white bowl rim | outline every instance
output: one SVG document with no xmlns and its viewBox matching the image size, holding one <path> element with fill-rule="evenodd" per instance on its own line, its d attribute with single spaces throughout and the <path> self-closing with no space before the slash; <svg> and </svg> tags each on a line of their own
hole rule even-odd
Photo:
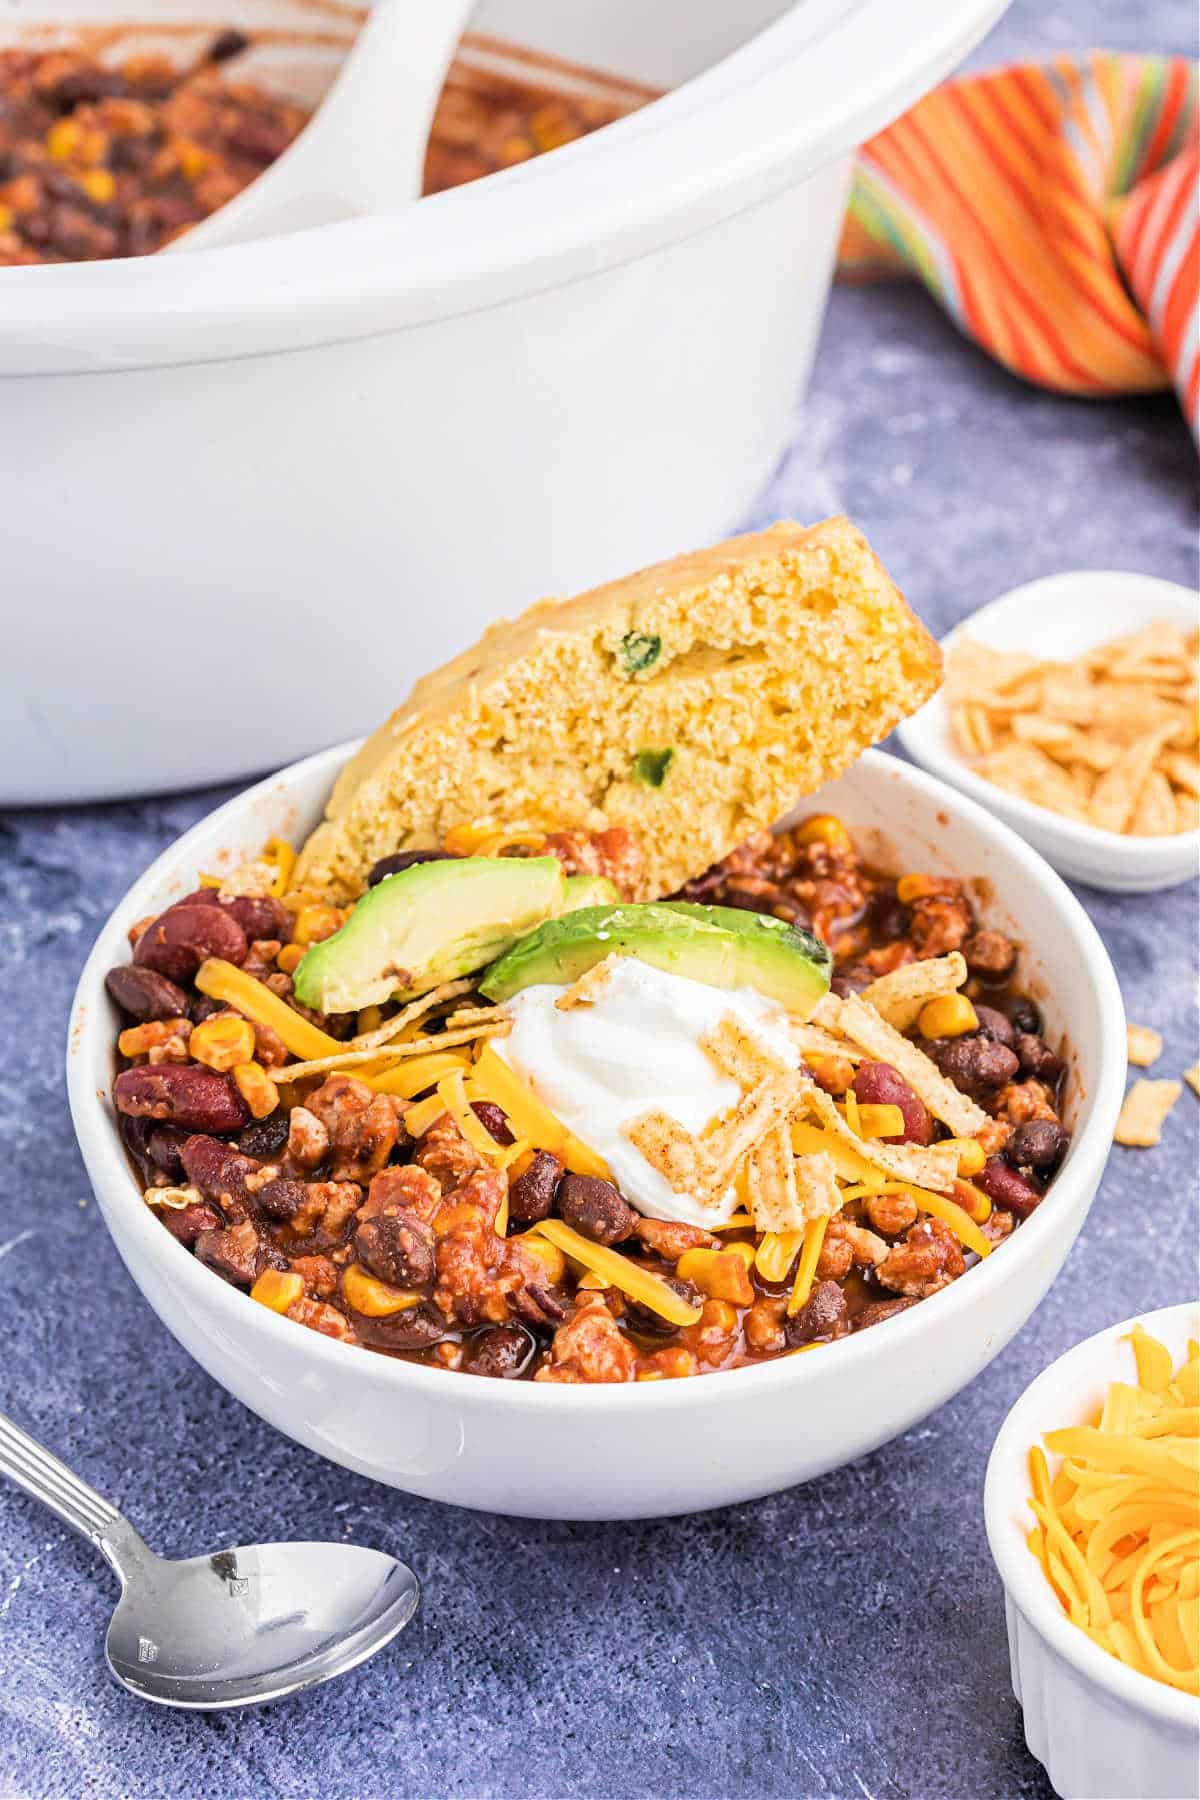
<svg viewBox="0 0 1200 1800">
<path fill-rule="evenodd" d="M 961 59 L 1010 2 L 998 0 L 796 0 L 782 15 L 649 109 L 543 159 L 489 177 L 482 200 L 474 183 L 378 216 L 182 257 L 122 259 L 79 265 L 38 265 L 5 271 L 12 301 L 0 324 L 0 375 L 114 371 L 308 347 L 478 311 L 647 254 L 762 200 L 849 152 L 900 112 Z"/>
<path fill-rule="evenodd" d="M 978 775 L 956 750 L 931 744 L 917 723 L 920 713 L 898 726 L 898 735 L 906 751 L 930 772 L 956 784 L 965 793 L 986 806 L 1000 809 L 1019 826 L 1096 857 L 1114 857 L 1130 871 L 1200 859 L 1200 828 L 1157 838 L 1138 838 L 1075 821 L 999 787 Z M 1126 586 L 1131 582 L 1172 595 L 1172 605 L 1183 595 L 1194 601 L 1200 598 L 1184 584 L 1134 571 L 1077 569 L 1041 577 L 1004 592 L 975 610 L 938 641 L 945 655 L 959 636 L 967 634 L 988 616 L 1005 609 L 1012 600 L 1025 599 L 1039 590 L 1070 591 L 1073 587 Z M 927 704 L 946 704 L 943 690 Z"/>
<path fill-rule="evenodd" d="M 134 1199 L 125 1228 L 141 1238 L 147 1254 L 174 1256 L 177 1282 L 194 1292 L 198 1304 L 224 1318 L 237 1336 L 258 1328 L 296 1350 L 296 1323 L 253 1303 L 176 1242 L 142 1202 L 109 1106 L 107 1087 L 100 1096 L 91 1077 L 90 1055 L 98 1030 L 111 1055 L 112 1023 L 103 981 L 130 924 L 160 902 L 152 898 L 175 868 L 189 866 L 190 847 L 223 821 L 231 821 L 275 788 L 319 773 L 328 785 L 362 739 L 313 754 L 254 785 L 199 821 L 164 851 L 112 910 L 81 973 L 67 1026 L 67 1084 L 73 1124 L 93 1186 Z M 1094 925 L 1061 879 L 1019 836 L 929 775 L 877 749 L 859 759 L 869 768 L 919 789 L 935 806 L 960 812 L 1018 862 L 1028 883 L 1031 911 L 1040 900 L 1067 917 L 1093 976 L 1104 1044 L 1095 1090 L 1084 1098 L 1085 1125 L 1077 1132 L 1054 1187 L 1062 1191 L 1074 1181 L 1086 1182 L 1088 1165 L 1107 1158 L 1125 1083 L 1125 1017 L 1115 973 Z M 452 1381 L 456 1384 L 455 1403 L 461 1407 L 541 1407 L 548 1413 L 581 1405 L 653 1418 L 657 1409 L 705 1404 L 713 1380 L 729 1384 L 730 1399 L 764 1387 L 803 1390 L 813 1358 L 800 1354 L 686 1380 L 635 1384 L 572 1384 L 488 1381 L 380 1355 L 374 1376 L 402 1390 Z M 983 1282 L 1015 1280 L 1051 1246 L 1057 1223 L 1054 1205 L 1041 1206 L 990 1256 L 944 1289 L 886 1322 L 891 1350 L 902 1356 L 905 1344 L 952 1311 L 972 1306 Z M 847 1376 L 872 1353 L 870 1330 L 820 1347 L 821 1359 L 837 1355 Z M 346 1369 L 345 1358 L 372 1353 L 308 1330 L 303 1353 Z"/>
<path fill-rule="evenodd" d="M 994 1443 L 984 1479 L 984 1515 L 990 1550 L 1005 1588 L 1015 1604 L 1052 1648 L 1078 1671 L 1135 1710 L 1173 1725 L 1200 1729 L 1200 1700 L 1123 1664 L 1096 1645 L 1062 1610 L 1037 1560 L 1027 1548 L 1023 1536 L 1012 1531 L 1009 1515 L 1015 1469 L 1020 1469 L 1027 1493 L 1026 1457 L 1041 1433 L 1026 1423 L 1045 1390 L 1056 1385 L 1068 1373 L 1099 1364 L 1139 1322 L 1150 1335 L 1189 1316 L 1195 1321 L 1199 1303 L 1188 1301 L 1140 1314 L 1092 1334 L 1056 1359 L 1022 1392 L 1008 1413 Z"/>
</svg>

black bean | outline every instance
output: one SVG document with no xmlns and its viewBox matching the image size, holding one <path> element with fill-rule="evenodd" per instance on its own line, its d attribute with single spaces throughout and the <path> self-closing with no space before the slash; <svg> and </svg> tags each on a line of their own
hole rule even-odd
<svg viewBox="0 0 1200 1800">
<path fill-rule="evenodd" d="M 1039 1009 L 1029 997 L 1018 994 L 1003 997 L 997 1001 L 997 1005 L 1009 1018 L 1017 1032 L 1037 1034 L 1041 1031 L 1041 1017 Z"/>
<path fill-rule="evenodd" d="M 367 879 L 367 887 L 374 887 L 389 876 L 421 863 L 452 859 L 449 852 L 434 850 L 413 850 L 393 854 L 380 859 L 372 868 Z"/>
<path fill-rule="evenodd" d="M 251 41 L 247 34 L 235 28 L 229 27 L 219 32 L 210 43 L 207 53 L 207 61 L 214 63 L 225 62 L 240 54 L 249 47 Z"/>
<path fill-rule="evenodd" d="M 1013 1024 L 1004 1013 L 993 1007 L 975 1002 L 975 1009 L 981 1035 L 1011 1050 L 1014 1046 L 1016 1034 Z"/>
<path fill-rule="evenodd" d="M 836 1337 L 846 1329 L 848 1320 L 848 1305 L 841 1286 L 835 1281 L 824 1281 L 815 1286 L 809 1299 L 796 1315 L 786 1321 L 785 1332 L 789 1347 Z"/>
<path fill-rule="evenodd" d="M 398 1211 L 363 1221 L 358 1227 L 354 1241 L 355 1253 L 359 1261 L 370 1273 L 389 1285 L 407 1289 L 424 1287 L 432 1283 L 435 1265 L 435 1239 L 431 1228 L 411 1213 Z"/>
<path fill-rule="evenodd" d="M 1007 1083 L 1017 1071 L 1018 1059 L 1012 1050 L 983 1036 L 972 1036 L 928 1041 L 923 1046 L 947 1078 L 964 1093 L 978 1098 Z"/>
<path fill-rule="evenodd" d="M 523 1174 L 511 1181 L 509 1193 L 509 1217 L 513 1222 L 521 1224 L 534 1223 L 548 1217 L 553 1210 L 555 1194 L 564 1166 L 560 1159 L 548 1152 L 538 1151 Z"/>
<path fill-rule="evenodd" d="M 651 1308 L 642 1303 L 628 1301 L 622 1321 L 628 1329 L 640 1335 L 658 1339 L 672 1338 L 681 1328 L 665 1319 Z M 698 1289 L 690 1282 L 674 1276 L 664 1276 L 665 1283 L 690 1306 L 700 1306 L 701 1298 Z"/>
<path fill-rule="evenodd" d="M 1017 1033 L 1015 1048 L 1022 1072 L 1053 1087 L 1062 1076 L 1065 1066 L 1061 1058 L 1053 1052 L 1040 1036 L 1029 1033 Z"/>
<path fill-rule="evenodd" d="M 281 1153 L 288 1140 L 289 1130 L 289 1112 L 278 1110 L 266 1118 L 252 1123 L 241 1132 L 237 1140 L 238 1149 L 244 1154 L 268 1162 Z"/>
<path fill-rule="evenodd" d="M 255 1192 L 252 1198 L 259 1208 L 271 1218 L 286 1222 L 296 1217 L 305 1207 L 308 1197 L 305 1183 L 291 1178 L 280 1178 L 269 1182 Z"/>
<path fill-rule="evenodd" d="M 1048 1119 L 1030 1119 L 1018 1125 L 1005 1147 L 1005 1156 L 1015 1165 L 1043 1171 L 1052 1169 L 1062 1159 L 1069 1141 L 1068 1134 L 1057 1121 Z"/>
<path fill-rule="evenodd" d="M 360 1342 L 370 1348 L 398 1351 L 422 1349 L 443 1340 L 448 1334 L 450 1328 L 445 1318 L 430 1302 L 383 1317 L 373 1318 L 357 1313 L 349 1313 Z"/>
<path fill-rule="evenodd" d="M 522 1375 L 536 1351 L 537 1344 L 533 1334 L 522 1326 L 507 1324 L 488 1327 L 475 1333 L 465 1341 L 460 1368 L 467 1373 L 497 1379 L 516 1379 Z"/>
<path fill-rule="evenodd" d="M 632 1235 L 636 1216 L 614 1184 L 604 1179 L 571 1173 L 565 1176 L 559 1183 L 555 1198 L 558 1216 L 592 1241 L 609 1246 L 622 1242 Z"/>
</svg>

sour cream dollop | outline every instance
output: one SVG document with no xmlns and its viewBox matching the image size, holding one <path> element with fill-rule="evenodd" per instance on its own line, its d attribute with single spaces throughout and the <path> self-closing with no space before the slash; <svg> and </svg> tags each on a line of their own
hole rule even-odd
<svg viewBox="0 0 1200 1800">
<path fill-rule="evenodd" d="M 740 1097 L 739 1086 L 718 1070 L 699 1042 L 730 1015 L 793 1068 L 800 1060 L 782 1007 L 752 989 L 723 990 L 622 957 L 589 1003 L 562 1010 L 556 1004 L 566 989 L 550 983 L 528 987 L 507 1004 L 514 1024 L 508 1037 L 493 1041 L 496 1050 L 562 1123 L 605 1159 L 626 1200 L 644 1216 L 710 1227 L 728 1220 L 738 1205 L 732 1186 L 717 1206 L 675 1191 L 624 1135 L 623 1126 L 651 1111 L 662 1111 L 695 1135 Z"/>
</svg>

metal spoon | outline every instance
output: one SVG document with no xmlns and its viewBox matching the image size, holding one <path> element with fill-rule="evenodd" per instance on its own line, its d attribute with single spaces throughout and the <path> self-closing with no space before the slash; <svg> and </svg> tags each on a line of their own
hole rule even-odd
<svg viewBox="0 0 1200 1800">
<path fill-rule="evenodd" d="M 106 1556 L 122 1583 L 122 1592 L 106 1636 L 106 1656 L 115 1678 L 138 1696 L 164 1705 L 212 1711 L 270 1701 L 346 1672 L 390 1642 L 412 1618 L 419 1603 L 419 1585 L 411 1568 L 382 1552 L 351 1545 L 320 1543 L 276 1543 L 234 1548 L 180 1562 L 158 1557 L 117 1510 L 0 1412 L 0 1471 L 70 1525 Z"/>
</svg>

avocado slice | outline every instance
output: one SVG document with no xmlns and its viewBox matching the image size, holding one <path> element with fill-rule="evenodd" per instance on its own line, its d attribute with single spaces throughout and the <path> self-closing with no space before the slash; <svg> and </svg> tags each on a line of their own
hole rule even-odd
<svg viewBox="0 0 1200 1800">
<path fill-rule="evenodd" d="M 564 910 L 569 882 L 557 857 L 454 858 L 415 864 L 384 879 L 360 899 L 346 924 L 333 936 L 308 948 L 293 976 L 296 998 L 304 1005 L 329 1013 L 352 1011 L 396 997 L 405 1001 L 484 966 L 539 924 Z"/>
<path fill-rule="evenodd" d="M 829 987 L 832 961 L 828 948 L 817 938 L 776 918 L 733 908 L 664 902 L 584 908 L 544 923 L 500 957 L 479 984 L 480 992 L 492 1002 L 503 1002 L 531 984 L 569 984 L 611 953 L 630 956 L 661 969 L 719 988 L 750 987 L 780 1002 L 794 1017 L 807 1018 Z"/>
<path fill-rule="evenodd" d="M 605 876 L 573 876 L 566 879 L 566 903 L 560 910 L 565 913 L 587 908 L 620 903 L 620 893 L 615 883 Z"/>
</svg>

